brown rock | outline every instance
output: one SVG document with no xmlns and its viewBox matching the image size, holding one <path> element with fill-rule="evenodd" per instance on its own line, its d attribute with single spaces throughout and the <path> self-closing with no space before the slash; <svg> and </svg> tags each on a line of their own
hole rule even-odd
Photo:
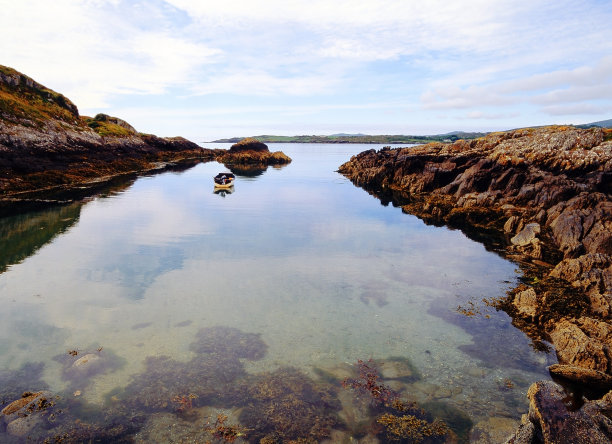
<svg viewBox="0 0 612 444">
<path fill-rule="evenodd" d="M 522 316 L 528 316 L 533 318 L 536 314 L 538 303 L 537 296 L 535 290 L 531 287 L 516 294 L 514 299 L 513 304 L 517 309 Z"/>
<path fill-rule="evenodd" d="M 517 421 L 512 419 L 500 417 L 492 417 L 478 422 L 471 430 L 469 436 L 469 442 L 473 444 L 497 444 L 502 442 L 515 431 L 518 425 Z"/>
<path fill-rule="evenodd" d="M 549 372 L 554 375 L 560 377 L 583 384 L 587 384 L 591 386 L 595 386 L 599 388 L 604 388 L 612 389 L 612 376 L 608 374 L 595 370 L 586 369 L 581 367 L 559 364 L 555 364 L 548 367 Z"/>
<path fill-rule="evenodd" d="M 606 397 L 599 401 L 586 401 L 584 406 L 577 410 L 569 410 L 565 402 L 567 395 L 559 385 L 548 381 L 540 381 L 533 384 L 529 389 L 527 395 L 530 401 L 529 420 L 533 423 L 536 430 L 535 435 L 545 443 L 609 443 L 612 438 L 612 420 L 605 415 L 612 407 L 612 403 Z"/>
<path fill-rule="evenodd" d="M 553 343 L 560 363 L 595 370 L 602 372 L 607 372 L 609 367 L 609 361 L 603 344 L 595 338 L 590 337 L 577 325 L 567 320 L 561 320 L 550 334 Z"/>
<path fill-rule="evenodd" d="M 35 393 L 26 393 L 19 399 L 12 402 L 3 409 L 0 414 L 7 416 L 9 416 L 19 411 L 43 394 L 43 392 L 37 392 Z"/>
<path fill-rule="evenodd" d="M 239 153 L 247 151 L 264 152 L 269 152 L 268 146 L 265 144 L 254 138 L 246 138 L 231 146 L 229 150 L 230 153 Z"/>
<path fill-rule="evenodd" d="M 537 223 L 529 223 L 515 236 L 511 240 L 512 244 L 517 246 L 522 247 L 526 246 L 532 243 L 536 239 L 538 234 L 541 232 L 541 226 Z"/>
</svg>

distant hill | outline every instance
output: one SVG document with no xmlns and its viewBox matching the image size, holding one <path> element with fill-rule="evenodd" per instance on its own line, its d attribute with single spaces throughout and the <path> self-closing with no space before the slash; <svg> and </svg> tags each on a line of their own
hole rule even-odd
<svg viewBox="0 0 612 444">
<path fill-rule="evenodd" d="M 601 127 L 602 128 L 612 128 L 612 119 L 607 119 L 609 120 L 605 120 L 579 125 L 575 125 L 576 127 L 583 128 Z"/>
<path fill-rule="evenodd" d="M 344 143 L 373 144 L 421 144 L 435 141 L 442 142 L 452 142 L 459 139 L 473 139 L 485 136 L 488 133 L 455 131 L 450 133 L 437 135 L 420 136 L 412 135 L 377 135 L 353 134 L 313 135 L 287 136 L 263 135 L 253 137 L 264 143 Z M 212 143 L 236 143 L 244 138 L 242 137 L 235 137 L 231 138 L 214 140 Z"/>
</svg>

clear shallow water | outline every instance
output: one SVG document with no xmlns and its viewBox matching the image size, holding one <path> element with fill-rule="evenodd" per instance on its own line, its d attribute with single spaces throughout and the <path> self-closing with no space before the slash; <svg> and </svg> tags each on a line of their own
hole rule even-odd
<svg viewBox="0 0 612 444">
<path fill-rule="evenodd" d="M 0 220 L 5 246 L 0 252 L 5 270 L 0 276 L 0 369 L 7 374 L 29 363 L 44 363 L 39 377 L 55 393 L 79 393 L 78 399 L 104 407 L 108 393 L 144 377 L 146 357 L 165 355 L 183 364 L 196 356 L 191 345 L 201 329 L 224 326 L 259 335 L 267 347 L 263 358 L 254 360 L 239 356 L 246 372 L 253 375 L 292 365 L 316 380 L 323 370 L 341 380 L 358 359 L 389 360 L 392 356 L 410 361 L 416 377 L 385 381 L 406 397 L 423 402 L 435 401 L 459 410 L 475 423 L 494 416 L 517 420 L 526 409 L 525 392 L 531 381 L 547 377 L 545 369 L 553 357 L 533 351 L 524 335 L 513 328 L 506 314 L 490 311 L 469 319 L 457 314 L 457 306 L 486 298 L 502 296 L 516 282 L 516 267 L 456 231 L 430 226 L 392 206 L 387 207 L 334 171 L 353 154 L 379 146 L 274 144 L 270 150 L 283 150 L 294 162 L 282 168 L 270 168 L 258 177 L 238 177 L 232 194 L 213 194 L 212 177 L 227 168 L 214 162 L 199 165 L 186 171 L 139 178 L 129 187 L 72 205 Z M 109 365 L 77 380 L 66 369 L 78 358 L 66 355 L 68 350 L 103 355 Z"/>
</svg>

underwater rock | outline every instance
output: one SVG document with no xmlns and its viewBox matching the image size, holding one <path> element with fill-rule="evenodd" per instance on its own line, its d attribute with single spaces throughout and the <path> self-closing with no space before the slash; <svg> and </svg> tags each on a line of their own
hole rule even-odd
<svg viewBox="0 0 612 444">
<path fill-rule="evenodd" d="M 53 395 L 47 391 L 40 391 L 35 393 L 29 392 L 24 392 L 21 398 L 14 401 L 7 405 L 0 413 L 0 417 L 6 422 L 10 422 L 19 417 L 23 417 L 35 412 L 44 410 L 53 405 L 52 397 Z"/>
<path fill-rule="evenodd" d="M 85 354 L 77 358 L 76 352 L 72 353 L 57 355 L 53 359 L 61 363 L 63 367 L 62 372 L 62 376 L 64 380 L 70 381 L 72 387 L 78 386 L 82 388 L 92 382 L 94 376 L 114 371 L 121 367 L 125 362 L 109 350 L 104 349 L 99 351 Z"/>
<path fill-rule="evenodd" d="M 237 379 L 246 375 L 242 363 L 235 357 L 225 355 L 209 354 L 196 357 L 188 362 L 182 362 L 176 361 L 166 356 L 154 356 L 146 358 L 144 372 L 133 377 L 133 381 L 128 385 L 120 396 L 123 403 L 130 406 L 147 411 L 180 411 L 185 409 L 186 405 L 180 401 L 186 398 L 189 408 L 195 407 L 209 403 L 228 403 L 227 399 L 236 396 L 235 392 L 240 390 L 232 384 Z"/>
<path fill-rule="evenodd" d="M 18 437 L 25 437 L 35 428 L 43 424 L 43 419 L 38 415 L 30 415 L 25 417 L 19 417 L 8 423 L 6 429 L 8 434 Z"/>
<path fill-rule="evenodd" d="M 381 377 L 386 380 L 400 380 L 404 382 L 413 382 L 421 378 L 420 376 L 412 363 L 406 358 L 396 357 L 392 357 L 376 363 Z"/>
<path fill-rule="evenodd" d="M 501 417 L 492 417 L 481 421 L 474 425 L 469 435 L 469 442 L 473 444 L 497 444 L 502 442 L 512 435 L 519 425 L 517 420 Z"/>
<path fill-rule="evenodd" d="M 267 346 L 261 339 L 260 334 L 249 333 L 245 333 L 238 329 L 232 327 L 218 326 L 199 329 L 194 341 L 190 346 L 190 350 L 200 354 L 205 353 L 214 353 L 220 355 L 225 355 L 252 360 L 259 360 L 263 358 L 267 351 Z"/>
<path fill-rule="evenodd" d="M 25 437 L 31 433 L 35 428 L 43 428 L 46 422 L 44 419 L 48 409 L 52 408 L 55 404 L 53 396 L 50 392 L 46 391 L 33 392 L 25 392 L 20 399 L 15 400 L 6 406 L 0 413 L 0 424 L 6 424 L 6 430 L 9 435 L 20 437 Z"/>
<path fill-rule="evenodd" d="M 202 421 L 187 421 L 173 414 L 167 413 L 154 413 L 149 416 L 142 429 L 138 432 L 134 438 L 134 444 L 167 443 L 205 443 L 211 440 L 209 435 L 202 426 Z"/>
</svg>

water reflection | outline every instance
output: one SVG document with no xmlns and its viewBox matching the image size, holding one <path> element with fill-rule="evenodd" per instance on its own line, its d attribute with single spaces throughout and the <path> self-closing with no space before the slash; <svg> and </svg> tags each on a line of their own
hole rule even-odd
<svg viewBox="0 0 612 444">
<path fill-rule="evenodd" d="M 367 436 L 377 424 L 368 403 L 361 405 L 340 384 L 346 378 L 357 378 L 357 360 L 373 358 L 380 367 L 380 381 L 404 400 L 430 406 L 423 427 L 441 417 L 464 442 L 469 425 L 496 415 L 517 422 L 526 409 L 524 394 L 530 381 L 545 374 L 545 363 L 525 342 L 519 341 L 507 318 L 496 312 L 475 322 L 459 322 L 451 317 L 457 306 L 474 297 L 501 295 L 514 280 L 514 266 L 458 232 L 426 225 L 394 207 L 385 207 L 333 171 L 360 146 L 282 146 L 295 161 L 281 169 L 269 169 L 265 174 L 240 180 L 239 190 L 226 200 L 210 192 L 211 179 L 221 168 L 217 163 L 200 164 L 189 170 L 141 178 L 129 188 L 82 204 L 63 233 L 0 275 L 0 369 L 17 372 L 28 362 L 44 362 L 44 369 L 33 375 L 31 391 L 41 378 L 52 392 L 61 394 L 67 422 L 59 426 L 44 422 L 47 431 L 64 433 L 77 424 L 84 441 L 104 431 L 123 437 L 138 432 L 142 442 L 176 442 L 199 433 L 204 441 L 211 439 L 201 424 L 228 416 L 221 423 L 255 430 L 245 441 L 274 437 L 329 436 L 332 442 L 383 439 L 385 435 Z M 81 356 L 95 355 L 100 346 L 112 359 L 95 369 L 81 380 L 72 367 Z M 499 352 L 484 346 L 485 338 L 499 335 L 495 348 L 511 340 L 514 361 L 502 361 Z M 320 429 L 304 431 L 305 423 L 286 421 L 296 412 L 304 418 L 321 417 Z M 263 409 L 277 414 L 266 419 L 258 416 Z M 79 356 L 66 355 L 67 350 L 79 350 Z M 505 379 L 509 377 L 514 387 L 508 390 Z"/>
<path fill-rule="evenodd" d="M 231 187 L 227 188 L 214 188 L 213 193 L 222 197 L 226 197 L 226 195 L 230 195 L 231 194 L 235 191 L 233 184 Z"/>
<path fill-rule="evenodd" d="M 35 253 L 39 249 L 59 235 L 65 232 L 78 222 L 83 203 L 74 203 L 69 205 L 43 209 L 38 211 L 0 218 L 0 273 L 5 272 L 10 265 L 18 263 Z"/>
<path fill-rule="evenodd" d="M 283 168 L 288 165 L 268 165 L 264 163 L 250 163 L 248 164 L 224 164 L 231 172 L 238 176 L 254 178 L 263 175 L 270 167 L 278 170 Z"/>
</svg>

